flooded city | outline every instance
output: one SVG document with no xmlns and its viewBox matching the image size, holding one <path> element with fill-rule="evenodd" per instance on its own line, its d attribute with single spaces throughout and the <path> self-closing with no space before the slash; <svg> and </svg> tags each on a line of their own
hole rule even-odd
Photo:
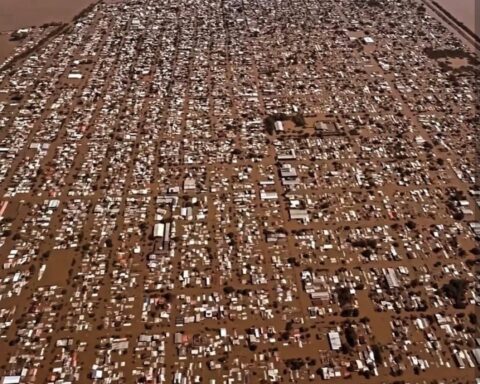
<svg viewBox="0 0 480 384">
<path fill-rule="evenodd" d="M 0 35 L 0 384 L 244 384 L 269 383 L 478 384 L 476 377 L 480 363 L 479 307 L 480 219 L 479 154 L 474 148 L 480 133 L 475 84 L 480 72 L 475 40 L 430 0 L 196 0 L 26 1 L 0 0 L 0 23 L 8 32 Z"/>
</svg>

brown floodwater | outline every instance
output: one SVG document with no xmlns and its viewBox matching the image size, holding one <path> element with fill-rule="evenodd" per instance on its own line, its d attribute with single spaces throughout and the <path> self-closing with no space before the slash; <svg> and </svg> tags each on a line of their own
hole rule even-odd
<svg viewBox="0 0 480 384">
<path fill-rule="evenodd" d="M 40 0 L 0 0 L 0 31 L 9 31 L 30 26 L 38 26 L 48 22 L 65 22 L 69 21 L 78 13 L 90 4 L 95 0 Z"/>
<path fill-rule="evenodd" d="M 11 35 L 3 33 L 5 34 L 0 33 L 0 64 L 9 56 L 13 53 L 15 46 L 15 44 L 9 40 L 10 36 Z"/>
<path fill-rule="evenodd" d="M 439 4 L 448 11 L 459 21 L 464 23 L 470 30 L 478 35 L 479 31 L 476 30 L 475 25 L 475 18 L 476 4 L 480 6 L 480 1 L 476 0 L 434 0 Z"/>
</svg>

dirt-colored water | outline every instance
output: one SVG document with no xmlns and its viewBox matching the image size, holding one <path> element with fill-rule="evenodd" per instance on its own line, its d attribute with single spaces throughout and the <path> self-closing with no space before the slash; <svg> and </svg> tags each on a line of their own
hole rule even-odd
<svg viewBox="0 0 480 384">
<path fill-rule="evenodd" d="M 0 63 L 4 61 L 13 51 L 15 47 L 15 44 L 9 40 L 9 34 L 4 33 L 0 33 Z"/>
<path fill-rule="evenodd" d="M 67 0 L 0 0 L 0 31 L 7 31 L 30 26 L 37 26 L 49 22 L 57 21 L 64 22 L 70 21 L 76 14 L 93 2 L 93 0 L 77 0 L 73 1 Z"/>
<path fill-rule="evenodd" d="M 479 31 L 476 30 L 475 25 L 475 17 L 480 1 L 476 0 L 437 0 L 435 1 L 448 11 L 459 21 L 465 24 L 470 30 L 478 35 Z"/>
</svg>

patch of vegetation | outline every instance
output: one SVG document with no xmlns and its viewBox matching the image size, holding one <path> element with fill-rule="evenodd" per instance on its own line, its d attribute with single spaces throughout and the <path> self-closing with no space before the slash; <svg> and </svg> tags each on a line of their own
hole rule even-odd
<svg viewBox="0 0 480 384">
<path fill-rule="evenodd" d="M 372 249 L 375 249 L 377 246 L 377 241 L 378 240 L 370 238 L 372 239 L 363 239 L 355 240 L 351 243 L 353 247 L 358 248 L 363 248 L 368 247 Z"/>
<path fill-rule="evenodd" d="M 383 357 L 381 353 L 381 349 L 379 345 L 375 344 L 372 347 L 373 355 L 374 353 L 375 362 L 379 365 L 383 364 Z"/>
<path fill-rule="evenodd" d="M 291 118 L 293 122 L 294 122 L 296 126 L 301 127 L 305 127 L 306 123 L 304 116 L 301 114 L 297 114 L 292 117 Z"/>
<path fill-rule="evenodd" d="M 437 59 L 435 60 L 444 59 L 468 59 L 468 62 L 473 65 L 478 65 L 479 63 L 478 59 L 474 57 L 471 53 L 463 49 L 458 48 L 456 49 L 441 49 L 425 48 L 424 53 L 431 59 Z"/>
<path fill-rule="evenodd" d="M 225 286 L 223 289 L 223 290 L 226 295 L 231 294 L 236 291 L 235 290 L 233 287 L 229 286 Z"/>
<path fill-rule="evenodd" d="M 85 16 L 93 10 L 93 8 L 101 1 L 97 1 L 97 2 L 91 4 L 85 8 L 76 15 L 73 17 L 72 21 L 75 22 L 79 20 Z"/>
<path fill-rule="evenodd" d="M 351 347 L 355 347 L 358 343 L 358 337 L 355 328 L 350 324 L 345 328 L 344 333 L 345 331 L 345 337 L 347 342 Z"/>
<path fill-rule="evenodd" d="M 382 3 L 378 0 L 368 0 L 366 4 L 371 7 L 381 7 Z"/>
<path fill-rule="evenodd" d="M 463 279 L 451 279 L 448 283 L 443 285 L 441 289 L 445 296 L 452 300 L 456 308 L 461 308 L 465 307 L 465 296 L 468 286 L 468 282 Z"/>
<path fill-rule="evenodd" d="M 304 365 L 305 367 L 305 362 L 303 359 L 299 358 L 295 358 L 291 359 L 287 359 L 285 362 L 285 364 L 289 369 L 294 370 L 300 370 Z"/>
<path fill-rule="evenodd" d="M 336 292 L 340 306 L 344 306 L 353 302 L 353 296 L 350 292 L 350 289 L 345 287 L 340 287 L 342 288 L 338 288 Z"/>
<path fill-rule="evenodd" d="M 294 115 L 288 115 L 284 113 L 275 113 L 268 116 L 264 119 L 264 125 L 266 130 L 268 134 L 273 135 L 275 132 L 275 121 L 286 121 L 290 120 L 298 127 L 305 127 L 306 123 L 305 118 L 302 113 L 298 113 Z"/>
</svg>

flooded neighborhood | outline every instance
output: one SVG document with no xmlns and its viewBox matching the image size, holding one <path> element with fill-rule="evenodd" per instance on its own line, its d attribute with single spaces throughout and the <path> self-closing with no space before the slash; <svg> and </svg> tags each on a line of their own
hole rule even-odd
<svg viewBox="0 0 480 384">
<path fill-rule="evenodd" d="M 478 153 L 479 122 L 475 83 L 480 71 L 474 38 L 460 35 L 427 0 L 117 0 L 71 5 L 72 16 L 38 22 L 26 18 L 0 37 L 0 43 L 13 45 L 0 51 L 0 384 L 102 384 L 371 383 L 479 384 L 480 338 L 478 330 L 480 239 Z"/>
</svg>

